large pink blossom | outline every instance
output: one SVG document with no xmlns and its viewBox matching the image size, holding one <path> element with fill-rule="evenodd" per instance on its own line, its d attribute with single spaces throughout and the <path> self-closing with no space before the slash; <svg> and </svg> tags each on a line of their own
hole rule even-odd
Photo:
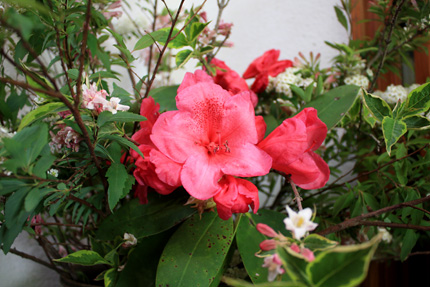
<svg viewBox="0 0 430 287">
<path fill-rule="evenodd" d="M 327 127 L 317 116 L 317 111 L 313 108 L 306 108 L 294 117 L 287 119 L 266 138 L 257 145 L 269 154 L 273 160 L 273 168 L 291 176 L 293 182 L 302 188 L 307 189 L 314 189 L 323 187 L 329 179 L 330 171 L 328 165 L 319 155 L 314 152 L 322 145 L 327 133 Z"/>
<path fill-rule="evenodd" d="M 273 49 L 268 51 L 267 51 L 261 56 L 256 59 L 252 62 L 244 73 L 243 76 L 244 79 L 255 78 L 255 80 L 251 87 L 251 88 L 255 93 L 259 93 L 265 90 L 269 83 L 269 76 L 274 77 L 283 72 L 289 67 L 292 67 L 293 63 L 289 60 L 284 60 L 278 61 L 279 56 L 281 51 Z"/>
<path fill-rule="evenodd" d="M 233 96 L 221 87 L 209 81 L 198 82 L 186 80 L 188 84 L 182 84 L 176 98 L 178 111 L 169 111 L 161 115 L 155 123 L 150 138 L 159 151 L 173 161 L 181 165 L 180 178 L 181 183 L 191 196 L 201 200 L 209 199 L 222 190 L 219 181 L 224 175 L 246 177 L 264 175 L 269 172 L 272 160 L 269 155 L 255 145 L 259 142 L 253 106 L 250 100 L 249 92 L 243 92 Z"/>
<path fill-rule="evenodd" d="M 217 206 L 217 210 L 220 218 L 226 220 L 231 217 L 233 213 L 245 213 L 249 211 L 249 205 L 252 208 L 254 213 L 258 212 L 259 204 L 258 190 L 255 185 L 250 182 L 246 180 L 227 175 L 222 178 L 219 182 L 221 189 L 213 198 Z"/>
</svg>

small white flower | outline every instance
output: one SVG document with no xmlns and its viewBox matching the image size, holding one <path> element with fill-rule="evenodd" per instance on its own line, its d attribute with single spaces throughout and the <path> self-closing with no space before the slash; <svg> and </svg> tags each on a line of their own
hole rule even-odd
<svg viewBox="0 0 430 287">
<path fill-rule="evenodd" d="M 51 169 L 47 171 L 48 174 L 54 176 L 54 177 L 58 177 L 59 173 L 57 169 Z"/>
<path fill-rule="evenodd" d="M 119 104 L 119 103 L 121 100 L 120 98 L 116 97 L 112 97 L 111 96 L 110 101 L 105 101 L 105 103 L 103 105 L 103 110 L 105 110 L 109 111 L 113 114 L 116 114 L 118 110 L 119 111 L 125 111 L 129 110 L 130 107 L 128 106 Z"/>
<path fill-rule="evenodd" d="M 292 210 L 289 206 L 286 206 L 287 211 L 289 217 L 285 218 L 284 222 L 286 226 L 286 229 L 291 231 L 294 237 L 298 240 L 305 236 L 306 233 L 315 229 L 319 225 L 311 221 L 312 215 L 312 209 L 308 208 L 301 210 L 297 213 Z"/>
<path fill-rule="evenodd" d="M 385 243 L 390 243 L 392 240 L 392 235 L 387 231 L 388 230 L 382 227 L 379 227 L 377 228 L 378 232 L 382 234 L 382 241 L 387 242 Z"/>
<path fill-rule="evenodd" d="M 124 237 L 122 238 L 126 241 L 123 244 L 124 247 L 128 247 L 135 246 L 137 244 L 137 240 L 136 237 L 132 234 L 128 233 L 124 233 Z"/>
</svg>

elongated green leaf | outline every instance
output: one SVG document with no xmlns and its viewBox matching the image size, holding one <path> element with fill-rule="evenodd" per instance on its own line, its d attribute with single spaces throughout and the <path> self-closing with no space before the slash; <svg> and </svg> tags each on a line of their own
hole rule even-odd
<svg viewBox="0 0 430 287">
<path fill-rule="evenodd" d="M 308 265 L 308 263 L 302 256 L 288 248 L 277 247 L 277 253 L 280 257 L 287 274 L 293 281 L 307 284 L 309 287 L 309 279 L 306 273 L 306 269 Z"/>
<path fill-rule="evenodd" d="M 46 195 L 56 190 L 52 188 L 44 188 L 40 189 L 38 188 L 34 188 L 29 192 L 25 198 L 24 206 L 26 211 L 29 212 L 33 211 Z"/>
<path fill-rule="evenodd" d="M 143 158 L 144 156 L 143 154 L 135 144 L 128 140 L 117 135 L 111 134 L 104 134 L 104 135 L 99 138 L 102 139 L 109 139 L 117 142 L 121 145 L 132 149 L 135 151 Z"/>
<path fill-rule="evenodd" d="M 398 120 L 388 117 L 384 117 L 383 121 L 382 122 L 382 126 L 384 138 L 386 145 L 387 152 L 390 156 L 391 154 L 391 149 L 394 144 L 399 140 L 402 135 L 406 133 L 407 129 L 407 125 L 402 120 Z"/>
<path fill-rule="evenodd" d="M 119 78 L 114 74 L 110 72 L 106 71 L 100 71 L 92 74 L 89 78 L 91 80 L 97 80 L 103 78 L 111 78 L 119 80 Z"/>
<path fill-rule="evenodd" d="M 114 287 L 116 286 L 116 282 L 118 278 L 118 271 L 115 269 L 117 268 L 112 268 L 108 270 L 107 270 L 104 275 L 104 279 L 105 287 Z"/>
<path fill-rule="evenodd" d="M 411 229 L 408 229 L 406 232 L 402 242 L 402 246 L 400 255 L 400 259 L 403 261 L 406 260 L 413 247 L 414 247 L 419 237 L 416 233 L 416 231 Z"/>
<path fill-rule="evenodd" d="M 113 114 L 109 111 L 105 111 L 101 113 L 100 114 L 97 120 L 97 125 L 100 127 L 109 122 L 129 122 L 142 121 L 146 120 L 146 118 L 140 115 L 133 113 L 124 111 Z"/>
<path fill-rule="evenodd" d="M 55 261 L 59 262 L 77 264 L 87 266 L 89 266 L 101 264 L 105 264 L 109 265 L 109 262 L 102 257 L 97 253 L 93 251 L 89 250 L 81 250 L 59 259 L 55 259 Z"/>
<path fill-rule="evenodd" d="M 425 117 L 420 115 L 415 115 L 417 116 L 412 116 L 405 118 L 402 119 L 402 121 L 406 123 L 408 129 L 424 130 L 430 128 L 430 121 L 429 119 Z"/>
<path fill-rule="evenodd" d="M 166 86 L 158 88 L 151 90 L 149 95 L 154 98 L 155 102 L 159 103 L 160 105 L 160 111 L 167 111 L 176 110 L 176 101 L 175 99 L 177 94 L 177 90 L 179 86 L 175 85 L 173 86 Z"/>
<path fill-rule="evenodd" d="M 348 22 L 346 17 L 342 11 L 339 7 L 335 6 L 334 8 L 336 13 L 337 18 L 339 22 L 348 32 Z"/>
<path fill-rule="evenodd" d="M 324 237 L 317 234 L 311 234 L 306 237 L 305 237 L 303 242 L 304 242 L 305 247 L 313 251 L 321 251 L 335 247 L 338 243 L 338 242 L 330 240 Z"/>
<path fill-rule="evenodd" d="M 46 178 L 47 172 L 47 170 L 51 167 L 53 163 L 57 158 L 57 157 L 51 154 L 47 154 L 42 156 L 41 157 L 37 162 L 33 170 L 33 174 L 41 178 Z"/>
<path fill-rule="evenodd" d="M 212 212 L 210 213 L 204 213 L 201 218 L 197 213 L 185 222 L 172 236 L 164 249 L 159 262 L 157 273 L 156 286 L 189 286 L 191 281 L 194 286 L 208 286 L 217 279 L 215 278 L 222 266 L 233 241 L 233 222 L 231 218 L 225 221 L 219 218 L 217 213 Z"/>
<path fill-rule="evenodd" d="M 134 51 L 143 49 L 148 47 L 152 45 L 155 41 L 160 43 L 164 45 L 167 40 L 168 35 L 171 28 L 167 27 L 162 29 L 161 29 L 145 35 L 137 41 L 134 47 Z M 168 47 L 173 48 L 180 48 L 188 45 L 187 41 L 184 34 L 180 33 L 173 41 L 169 42 Z M 180 31 L 175 28 L 172 32 L 172 37 L 176 35 Z"/>
<path fill-rule="evenodd" d="M 37 82 L 31 77 L 30 76 L 26 76 L 27 83 L 31 86 L 38 89 L 44 90 L 45 88 Z M 42 77 L 38 75 L 33 73 L 32 75 L 39 80 L 44 83 L 48 86 L 52 88 L 53 88 L 52 84 L 49 81 Z M 42 98 L 48 99 L 51 97 L 47 94 L 42 92 L 37 91 L 37 93 L 35 90 L 36 95 L 37 95 Z"/>
<path fill-rule="evenodd" d="M 370 241 L 360 245 L 340 246 L 328 250 L 321 253 L 316 256 L 315 260 L 309 263 L 306 268 L 306 272 L 308 277 L 312 283 L 312 286 L 325 287 L 352 287 L 356 286 L 365 279 L 370 262 L 375 251 L 381 239 L 381 236 L 376 236 Z"/>
<path fill-rule="evenodd" d="M 106 175 L 109 184 L 108 195 L 108 201 L 110 209 L 113 210 L 116 205 L 121 197 L 125 186 L 125 182 L 128 177 L 127 171 L 124 165 L 120 163 L 112 163 L 107 172 Z"/>
<path fill-rule="evenodd" d="M 383 99 L 378 96 L 370 94 L 363 90 L 363 94 L 364 102 L 374 117 L 381 122 L 382 122 L 383 118 L 387 116 L 392 116 L 392 112 L 390 107 Z"/>
<path fill-rule="evenodd" d="M 184 65 L 191 59 L 193 52 L 190 50 L 186 50 L 188 49 L 184 50 L 183 50 L 177 53 L 175 60 L 177 68 L 181 68 Z"/>
<path fill-rule="evenodd" d="M 164 231 L 180 223 L 186 218 L 197 211 L 189 206 L 183 206 L 187 199 L 182 196 L 178 189 L 174 194 L 166 196 L 155 194 L 148 195 L 148 204 L 143 205 L 139 203 L 139 199 L 134 199 L 119 208 L 116 212 L 105 219 L 100 226 L 96 234 L 97 238 L 103 240 L 109 240 L 117 236 L 122 237 L 125 232 L 134 234 L 137 238 L 150 236 Z"/>
<path fill-rule="evenodd" d="M 18 132 L 19 131 L 26 126 L 39 119 L 41 119 L 49 115 L 64 111 L 68 109 L 62 102 L 53 102 L 41 106 L 31 111 L 23 117 L 18 128 Z"/>
<path fill-rule="evenodd" d="M 358 86 L 352 85 L 345 85 L 333 89 L 312 101 L 308 103 L 305 107 L 314 107 L 318 112 L 318 117 L 326 124 L 328 129 L 333 128 L 345 115 L 349 110 L 353 104 L 357 96 L 360 89 Z"/>
<path fill-rule="evenodd" d="M 238 248 L 247 272 L 253 283 L 267 282 L 268 274 L 267 268 L 262 267 L 264 260 L 254 255 L 260 250 L 259 244 L 264 240 L 268 238 L 257 231 L 256 226 L 257 223 L 263 223 L 268 225 L 276 231 L 279 231 L 285 235 L 290 234 L 285 230 L 285 226 L 283 222 L 285 215 L 275 211 L 260 209 L 256 215 L 249 213 L 242 217 L 237 228 L 237 233 L 236 237 Z M 282 279 L 286 279 L 285 274 Z"/>
<path fill-rule="evenodd" d="M 190 42 L 192 42 L 197 39 L 197 38 L 209 23 L 195 22 L 194 21 L 191 25 L 188 40 Z"/>
</svg>

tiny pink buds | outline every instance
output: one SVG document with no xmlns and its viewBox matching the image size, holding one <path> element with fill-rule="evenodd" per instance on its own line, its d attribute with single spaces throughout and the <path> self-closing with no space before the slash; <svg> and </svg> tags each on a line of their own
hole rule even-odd
<svg viewBox="0 0 430 287">
<path fill-rule="evenodd" d="M 259 246 L 261 250 L 266 251 L 272 250 L 277 248 L 276 247 L 277 245 L 276 240 L 271 239 L 269 240 L 265 240 L 261 242 Z"/>
<path fill-rule="evenodd" d="M 267 225 L 262 223 L 258 223 L 256 226 L 257 230 L 264 235 L 268 236 L 269 237 L 277 237 L 278 235 L 272 228 Z"/>
<path fill-rule="evenodd" d="M 315 258 L 314 254 L 310 249 L 306 248 L 302 248 L 300 253 L 303 255 L 308 262 L 312 262 Z"/>
<path fill-rule="evenodd" d="M 290 246 L 291 250 L 292 250 L 297 253 L 300 253 L 300 247 L 296 244 L 295 243 Z"/>
<path fill-rule="evenodd" d="M 274 254 L 270 256 L 265 258 L 262 267 L 268 268 L 268 281 L 273 281 L 275 280 L 277 275 L 279 274 L 283 274 L 286 272 L 285 271 L 282 267 L 282 263 L 278 255 L 279 254 Z"/>
</svg>

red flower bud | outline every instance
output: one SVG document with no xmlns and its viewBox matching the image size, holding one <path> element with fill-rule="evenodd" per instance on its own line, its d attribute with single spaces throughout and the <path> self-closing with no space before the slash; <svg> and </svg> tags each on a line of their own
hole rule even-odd
<svg viewBox="0 0 430 287">
<path fill-rule="evenodd" d="M 276 244 L 277 245 L 275 240 L 271 239 L 269 240 L 265 240 L 260 243 L 260 245 L 259 245 L 261 250 L 266 251 L 272 250 L 276 248 Z"/>
<path fill-rule="evenodd" d="M 272 228 L 265 224 L 259 223 L 258 223 L 256 227 L 258 231 L 264 235 L 268 236 L 269 237 L 277 237 L 278 235 Z"/>
</svg>

